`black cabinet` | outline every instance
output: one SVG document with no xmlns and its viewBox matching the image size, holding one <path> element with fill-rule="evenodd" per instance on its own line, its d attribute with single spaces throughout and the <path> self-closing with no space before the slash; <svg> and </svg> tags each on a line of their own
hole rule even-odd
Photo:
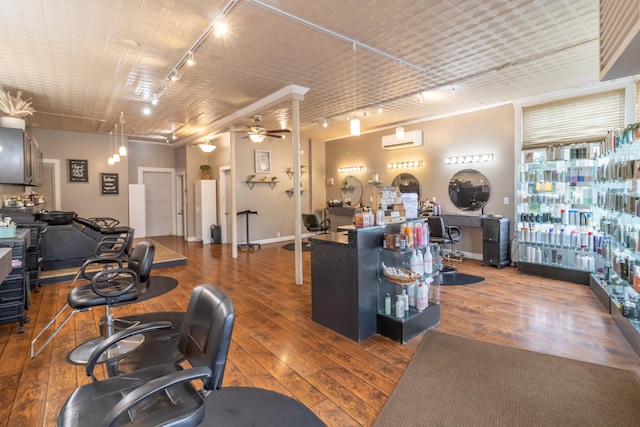
<svg viewBox="0 0 640 427">
<path fill-rule="evenodd" d="M 482 224 L 483 232 L 483 258 L 482 265 L 493 265 L 499 268 L 510 264 L 510 222 L 509 218 L 483 218 Z"/>
<path fill-rule="evenodd" d="M 0 158 L 0 184 L 12 184 L 38 186 L 42 184 L 42 154 L 36 141 L 30 132 L 14 128 L 0 128 L 0 147 L 2 150 L 2 155 Z"/>
<path fill-rule="evenodd" d="M 18 228 L 16 234 L 16 238 L 4 238 L 0 239 L 0 247 L 12 248 L 12 262 L 13 268 L 10 273 L 0 285 L 0 324 L 20 322 L 18 333 L 24 332 L 24 323 L 28 322 L 29 318 L 24 314 L 29 305 L 29 280 L 26 268 L 26 255 L 29 244 L 30 232 L 29 228 Z"/>
</svg>

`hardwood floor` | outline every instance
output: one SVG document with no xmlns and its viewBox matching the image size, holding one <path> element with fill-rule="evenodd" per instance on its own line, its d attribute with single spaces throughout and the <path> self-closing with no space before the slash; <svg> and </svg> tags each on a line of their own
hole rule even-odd
<svg viewBox="0 0 640 427">
<path fill-rule="evenodd" d="M 370 426 L 420 343 L 422 335 L 403 345 L 377 335 L 358 343 L 311 321 L 310 253 L 303 253 L 305 283 L 302 287 L 294 285 L 294 254 L 277 244 L 265 245 L 256 252 L 240 252 L 237 259 L 232 259 L 230 245 L 212 245 L 204 247 L 198 243 L 187 243 L 174 236 L 153 239 L 189 258 L 186 266 L 154 270 L 155 274 L 170 275 L 180 280 L 178 288 L 156 299 L 113 309 L 115 316 L 162 311 L 184 311 L 192 288 L 201 283 L 213 283 L 229 294 L 235 305 L 237 317 L 223 385 L 250 385 L 274 390 L 294 397 L 309 407 L 330 426 Z M 483 282 L 466 286 L 441 287 L 441 323 L 435 329 L 446 333 L 640 372 L 640 361 L 588 287 L 518 274 L 515 268 L 482 267 L 478 261 L 466 260 L 459 266 L 460 271 L 486 277 Z M 98 335 L 97 323 L 104 312 L 99 309 L 78 314 L 35 360 L 28 357 L 31 338 L 64 303 L 69 289 L 68 283 L 45 285 L 39 293 L 32 293 L 31 319 L 24 334 L 17 334 L 17 324 L 0 325 L 0 424 L 7 426 L 53 426 L 63 402 L 78 385 L 88 382 L 82 367 L 67 363 L 65 357 L 77 344 Z"/>
</svg>

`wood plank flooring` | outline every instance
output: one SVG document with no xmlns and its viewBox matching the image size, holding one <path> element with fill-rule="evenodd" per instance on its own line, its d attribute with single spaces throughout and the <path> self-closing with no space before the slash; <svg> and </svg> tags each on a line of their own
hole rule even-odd
<svg viewBox="0 0 640 427">
<path fill-rule="evenodd" d="M 283 249 L 281 244 L 266 245 L 254 252 L 240 252 L 237 259 L 232 259 L 230 245 L 203 245 L 172 236 L 153 239 L 188 257 L 188 265 L 155 270 L 155 274 L 168 275 L 179 279 L 179 287 L 156 299 L 113 309 L 116 316 L 162 311 L 185 311 L 192 288 L 201 283 L 212 283 L 230 294 L 236 309 L 236 320 L 224 384 L 262 387 L 289 395 L 303 402 L 330 426 L 370 426 L 421 341 L 422 335 L 403 345 L 377 335 L 362 342 L 355 342 L 311 321 L 310 253 L 303 253 L 305 283 L 301 286 L 294 285 L 294 253 Z M 482 267 L 478 261 L 466 260 L 459 266 L 460 271 L 485 277 L 483 282 L 466 286 L 441 287 L 441 322 L 437 330 L 474 339 L 632 370 L 640 375 L 640 361 L 588 287 L 518 274 L 515 268 Z M 97 323 L 104 312 L 99 309 L 78 314 L 35 360 L 28 357 L 31 338 L 66 301 L 69 283 L 45 285 L 39 293 L 32 293 L 31 319 L 24 334 L 17 334 L 17 324 L 0 325 L 0 426 L 54 426 L 60 407 L 74 389 L 88 380 L 82 368 L 65 362 L 67 353 L 79 343 L 98 335 Z"/>
</svg>

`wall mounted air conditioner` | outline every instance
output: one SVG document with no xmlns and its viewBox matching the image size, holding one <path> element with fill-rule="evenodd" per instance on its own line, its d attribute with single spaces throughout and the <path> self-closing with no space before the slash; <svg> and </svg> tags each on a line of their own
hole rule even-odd
<svg viewBox="0 0 640 427">
<path fill-rule="evenodd" d="M 397 140 L 395 135 L 382 136 L 382 148 L 386 150 L 392 149 L 396 149 L 414 147 L 423 145 L 423 135 L 421 130 L 417 130 L 415 131 L 406 131 L 405 136 L 403 140 Z"/>
</svg>

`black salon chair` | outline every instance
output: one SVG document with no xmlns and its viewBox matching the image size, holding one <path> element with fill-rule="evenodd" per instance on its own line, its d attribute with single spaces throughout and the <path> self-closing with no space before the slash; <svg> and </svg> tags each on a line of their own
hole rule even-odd
<svg viewBox="0 0 640 427">
<path fill-rule="evenodd" d="M 31 343 L 31 358 L 37 356 L 42 350 L 57 334 L 60 330 L 70 319 L 76 313 L 90 310 L 95 306 L 105 306 L 105 315 L 102 321 L 102 336 L 87 342 L 74 349 L 69 356 L 70 361 L 76 363 L 85 363 L 92 351 L 104 338 L 113 334 L 116 320 L 111 313 L 110 307 L 119 304 L 134 301 L 147 291 L 155 252 L 155 246 L 147 241 L 143 241 L 134 246 L 125 268 L 123 258 L 100 257 L 89 259 L 82 264 L 80 275 L 90 278 L 90 283 L 79 285 L 71 289 L 68 295 L 67 302 L 34 338 Z M 120 344 L 118 349 L 111 349 L 111 355 L 126 353 L 141 344 L 141 337 L 136 337 Z M 40 348 L 35 349 L 36 342 L 57 320 L 60 315 L 69 309 L 71 310 Z M 101 269 L 95 273 L 91 272 L 93 266 L 105 266 L 109 268 Z M 124 327 L 131 326 L 125 322 Z"/>
<path fill-rule="evenodd" d="M 452 260 L 462 261 L 464 257 L 463 253 L 457 250 L 456 244 L 460 241 L 461 235 L 461 229 L 457 226 L 446 226 L 442 217 L 438 216 L 428 216 L 428 222 L 430 233 L 430 241 L 441 245 L 450 245 L 449 251 L 445 253 L 445 259 Z"/>
<path fill-rule="evenodd" d="M 329 218 L 320 221 L 316 214 L 302 214 L 303 224 L 308 231 L 314 233 L 320 232 L 320 233 L 324 234 L 328 233 L 331 227 L 331 222 Z"/>
<path fill-rule="evenodd" d="M 57 421 L 57 427 L 91 426 L 196 426 L 204 419 L 204 399 L 213 391 L 221 388 L 234 322 L 234 306 L 225 293 L 211 285 L 206 284 L 198 286 L 193 290 L 177 343 L 177 347 L 191 367 L 184 370 L 180 364 L 170 363 L 152 366 L 127 374 L 98 381 L 94 374 L 94 368 L 102 353 L 111 345 L 134 334 L 171 327 L 171 322 L 158 322 L 143 324 L 118 332 L 103 342 L 91 356 L 86 367 L 86 372 L 94 382 L 81 386 L 74 391 L 61 408 Z M 193 380 L 202 380 L 202 386 L 195 386 Z M 210 398 L 215 399 L 215 392 Z"/>
</svg>

